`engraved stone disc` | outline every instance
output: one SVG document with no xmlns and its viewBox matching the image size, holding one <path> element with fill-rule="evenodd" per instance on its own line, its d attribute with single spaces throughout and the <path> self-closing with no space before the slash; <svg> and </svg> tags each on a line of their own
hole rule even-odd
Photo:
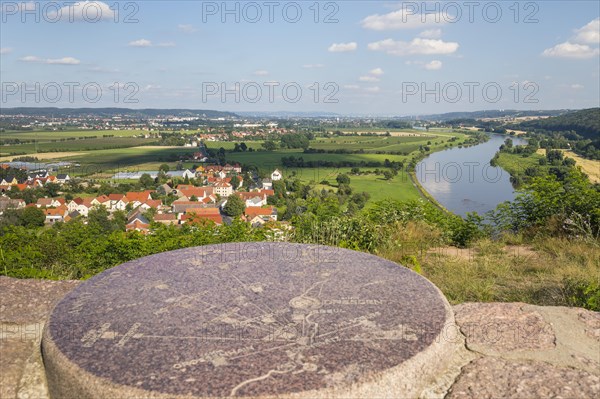
<svg viewBox="0 0 600 399">
<path fill-rule="evenodd" d="M 55 398 L 197 398 L 235 396 L 258 397 L 404 397 L 415 394 L 431 381 L 458 342 L 450 307 L 440 291 L 427 280 L 406 268 L 372 255 L 325 246 L 279 243 L 233 243 L 192 248 L 159 254 L 132 261 L 106 271 L 81 284 L 56 306 L 44 331 L 43 350 L 51 396 Z"/>
</svg>

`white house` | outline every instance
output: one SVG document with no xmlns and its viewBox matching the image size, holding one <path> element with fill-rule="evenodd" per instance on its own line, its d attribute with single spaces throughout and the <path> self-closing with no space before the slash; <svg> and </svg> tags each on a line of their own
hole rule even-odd
<svg viewBox="0 0 600 399">
<path fill-rule="evenodd" d="M 280 172 L 277 168 L 276 170 L 272 172 L 271 176 L 271 180 L 273 181 L 277 181 L 281 180 L 283 176 L 282 175 L 281 170 Z"/>
<path fill-rule="evenodd" d="M 221 181 L 223 182 L 218 182 L 214 187 L 214 193 L 219 195 L 224 198 L 230 196 L 233 192 L 233 188 L 231 184 L 226 182 Z"/>
</svg>

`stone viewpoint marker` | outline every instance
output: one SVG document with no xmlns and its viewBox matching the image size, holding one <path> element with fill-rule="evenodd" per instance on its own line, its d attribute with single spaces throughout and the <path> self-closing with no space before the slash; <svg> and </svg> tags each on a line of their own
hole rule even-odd
<svg viewBox="0 0 600 399">
<path fill-rule="evenodd" d="M 415 397 L 439 381 L 449 367 L 448 360 L 464 349 L 463 338 L 455 326 L 452 310 L 441 292 L 428 281 L 410 270 L 372 255 L 325 246 L 279 243 L 234 243 L 185 249 L 151 256 L 126 263 L 93 277 L 70 292 L 55 308 L 44 331 L 42 348 L 51 398 L 198 398 L 231 396 L 260 397 L 320 398 Z"/>
</svg>

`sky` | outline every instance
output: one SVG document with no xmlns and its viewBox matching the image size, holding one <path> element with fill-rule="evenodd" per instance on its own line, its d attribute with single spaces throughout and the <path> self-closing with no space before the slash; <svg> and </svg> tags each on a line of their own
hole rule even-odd
<svg viewBox="0 0 600 399">
<path fill-rule="evenodd" d="M 457 2 L 441 1 L 389 2 L 367 1 L 147 1 L 15 2 L 2 0 L 0 10 L 0 71 L 2 107 L 102 107 L 210 109 L 236 112 L 259 111 L 331 112 L 346 115 L 402 116 L 489 109 L 576 109 L 600 106 L 600 1 L 475 1 Z"/>
</svg>

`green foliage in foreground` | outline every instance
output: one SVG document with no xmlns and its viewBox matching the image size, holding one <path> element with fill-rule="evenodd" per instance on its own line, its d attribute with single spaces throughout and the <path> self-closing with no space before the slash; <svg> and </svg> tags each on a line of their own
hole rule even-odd
<svg viewBox="0 0 600 399">
<path fill-rule="evenodd" d="M 324 244 L 373 253 L 407 266 L 429 278 L 454 302 L 471 301 L 519 301 L 542 304 L 580 306 L 600 311 L 600 287 L 598 283 L 600 247 L 598 236 L 600 216 L 600 191 L 575 168 L 562 181 L 551 175 L 537 178 L 511 203 L 503 204 L 492 217 L 492 223 L 484 224 L 482 218 L 475 214 L 464 219 L 447 213 L 424 201 L 381 201 L 360 212 L 340 207 L 340 196 L 331 193 L 295 198 L 280 198 L 295 229 L 287 233 L 266 228 L 253 228 L 247 223 L 236 220 L 230 225 L 217 226 L 211 223 L 178 227 L 156 225 L 152 233 L 146 236 L 136 232 L 124 232 L 124 215 L 118 214 L 108 218 L 106 211 L 92 212 L 86 225 L 81 218 L 47 227 L 30 227 L 40 223 L 37 215 L 25 215 L 30 222 L 0 227 L 0 274 L 22 278 L 86 278 L 127 261 L 156 253 L 189 247 L 228 242 L 272 240 L 276 237 L 294 242 Z M 490 238 L 502 239 L 507 234 L 520 237 L 520 243 L 527 241 L 541 252 L 531 259 L 513 258 L 502 255 L 499 242 Z M 453 262 L 433 259 L 427 255 L 430 248 L 439 248 L 447 245 L 473 249 L 476 260 Z M 286 189 L 276 187 L 276 193 Z M 299 187 L 299 193 L 307 191 Z"/>
</svg>

